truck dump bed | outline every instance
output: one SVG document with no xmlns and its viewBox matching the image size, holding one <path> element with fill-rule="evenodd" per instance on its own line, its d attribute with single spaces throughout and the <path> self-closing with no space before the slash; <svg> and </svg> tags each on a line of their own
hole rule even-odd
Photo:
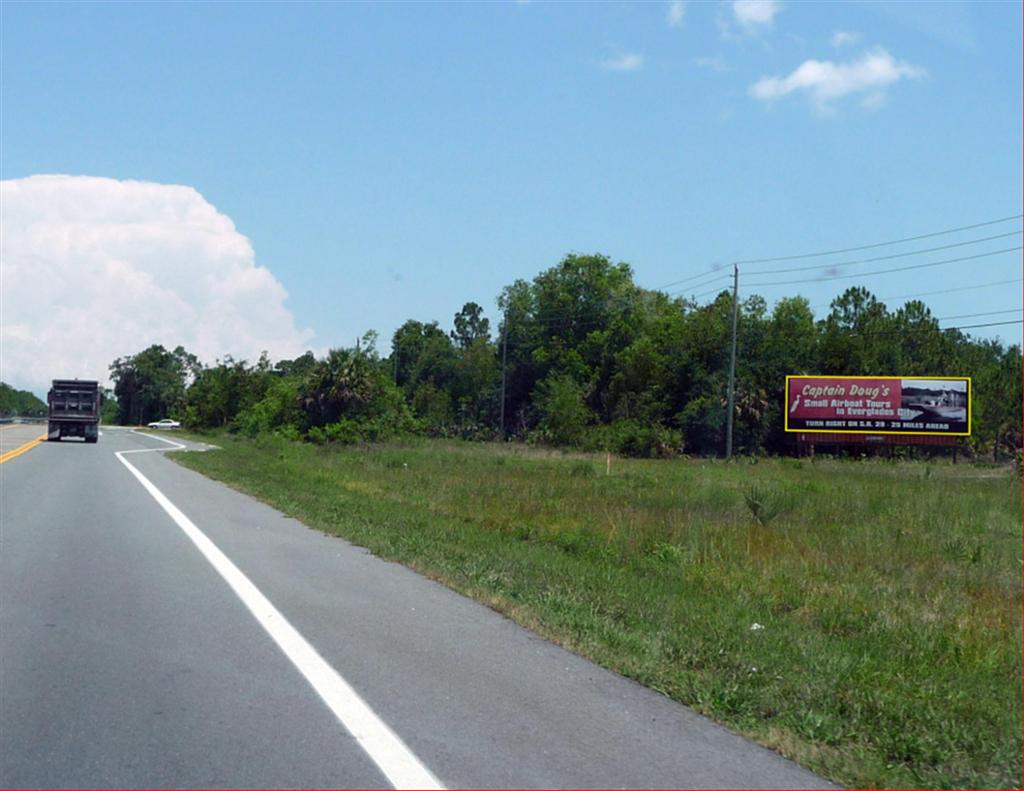
<svg viewBox="0 0 1024 791">
<path fill-rule="evenodd" d="M 97 442 L 100 408 L 99 382 L 90 380 L 59 380 L 53 380 L 48 396 L 49 411 L 48 440 L 58 440 L 66 436 L 81 436 L 88 442 Z"/>
</svg>

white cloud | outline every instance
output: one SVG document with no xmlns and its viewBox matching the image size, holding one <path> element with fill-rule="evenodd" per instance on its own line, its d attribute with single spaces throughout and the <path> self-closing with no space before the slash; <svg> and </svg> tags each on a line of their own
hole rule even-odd
<svg viewBox="0 0 1024 791">
<path fill-rule="evenodd" d="M 611 71 L 634 71 L 639 69 L 643 66 L 644 59 L 641 54 L 631 53 L 625 53 L 605 60 L 601 62 L 601 67 L 606 70 Z"/>
<path fill-rule="evenodd" d="M 773 22 L 775 16 L 781 11 L 782 5 L 778 0 L 733 0 L 732 9 L 735 20 L 743 27 L 749 31 L 757 28 L 770 26 Z"/>
<path fill-rule="evenodd" d="M 826 114 L 832 111 L 834 102 L 848 95 L 865 92 L 870 94 L 864 105 L 869 109 L 877 109 L 884 100 L 884 88 L 901 79 L 913 79 L 923 77 L 926 72 L 921 68 L 895 59 L 884 49 L 878 48 L 862 55 L 858 60 L 845 63 L 836 63 L 829 61 L 807 60 L 786 77 L 764 77 L 749 87 L 750 96 L 763 101 L 773 101 L 794 93 L 803 92 L 811 98 L 817 110 Z"/>
<path fill-rule="evenodd" d="M 51 378 L 71 377 L 107 379 L 109 364 L 117 357 L 133 354 L 157 342 L 170 349 L 180 344 L 207 363 L 228 354 L 253 361 L 265 349 L 274 360 L 303 353 L 313 338 L 312 330 L 299 330 L 284 303 L 287 293 L 269 270 L 256 264 L 251 244 L 227 218 L 191 187 L 81 176 L 43 175 L 0 182 L 2 253 L 2 298 L 0 302 L 1 379 L 14 385 L 44 392 Z"/>
<path fill-rule="evenodd" d="M 681 27 L 685 18 L 686 8 L 685 0 L 672 0 L 669 4 L 666 18 L 667 24 L 671 27 Z"/>
<path fill-rule="evenodd" d="M 846 31 L 836 31 L 831 38 L 831 45 L 836 48 L 840 48 L 846 46 L 858 43 L 861 39 L 861 34 L 856 32 Z"/>
</svg>

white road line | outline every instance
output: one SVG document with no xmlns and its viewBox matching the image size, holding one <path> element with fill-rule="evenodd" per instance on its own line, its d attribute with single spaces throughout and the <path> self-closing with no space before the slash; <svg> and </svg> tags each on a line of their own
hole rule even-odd
<svg viewBox="0 0 1024 791">
<path fill-rule="evenodd" d="M 137 435 L 161 441 L 171 445 L 178 449 L 186 449 L 187 446 L 178 442 L 159 436 L 153 434 L 143 433 L 131 428 L 130 433 L 137 434 Z M 126 452 L 146 452 L 154 449 L 145 449 L 142 451 L 123 451 Z"/>
<path fill-rule="evenodd" d="M 390 728 L 375 713 L 351 686 L 323 659 L 312 645 L 299 633 L 257 588 L 210 539 L 137 469 L 125 459 L 123 455 L 134 451 L 122 451 L 115 454 L 119 459 L 190 539 L 241 600 L 260 624 L 320 696 L 337 718 L 393 785 L 400 789 L 441 789 L 445 788 Z"/>
</svg>

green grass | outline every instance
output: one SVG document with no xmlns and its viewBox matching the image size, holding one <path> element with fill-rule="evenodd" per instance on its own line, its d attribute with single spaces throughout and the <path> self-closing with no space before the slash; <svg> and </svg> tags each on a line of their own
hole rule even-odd
<svg viewBox="0 0 1024 791">
<path fill-rule="evenodd" d="M 676 699 L 840 783 L 861 787 L 1021 787 L 1021 484 L 1011 470 L 951 464 L 772 460 L 751 462 L 613 460 L 611 476 L 605 474 L 605 458 L 505 446 L 431 442 L 369 447 L 319 447 L 270 439 L 251 441 L 218 435 L 219 452 L 174 455 L 180 463 L 247 491 L 313 527 L 345 537 L 473 596 L 554 641 Z"/>
</svg>

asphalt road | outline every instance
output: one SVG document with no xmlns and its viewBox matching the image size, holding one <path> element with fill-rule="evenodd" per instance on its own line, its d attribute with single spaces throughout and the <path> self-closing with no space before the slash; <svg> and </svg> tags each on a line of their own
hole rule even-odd
<svg viewBox="0 0 1024 791">
<path fill-rule="evenodd" d="M 828 787 L 822 779 L 694 714 L 686 708 L 552 645 L 488 609 L 341 540 L 322 535 L 242 494 L 180 467 L 165 457 L 171 445 L 158 438 L 108 427 L 94 446 L 81 442 L 41 443 L 0 466 L 0 787 L 406 787 Z M 41 433 L 38 426 L 0 431 L 2 453 Z"/>
<path fill-rule="evenodd" d="M 0 459 L 31 441 L 45 437 L 47 428 L 45 423 L 5 423 L 0 425 Z"/>
</svg>

